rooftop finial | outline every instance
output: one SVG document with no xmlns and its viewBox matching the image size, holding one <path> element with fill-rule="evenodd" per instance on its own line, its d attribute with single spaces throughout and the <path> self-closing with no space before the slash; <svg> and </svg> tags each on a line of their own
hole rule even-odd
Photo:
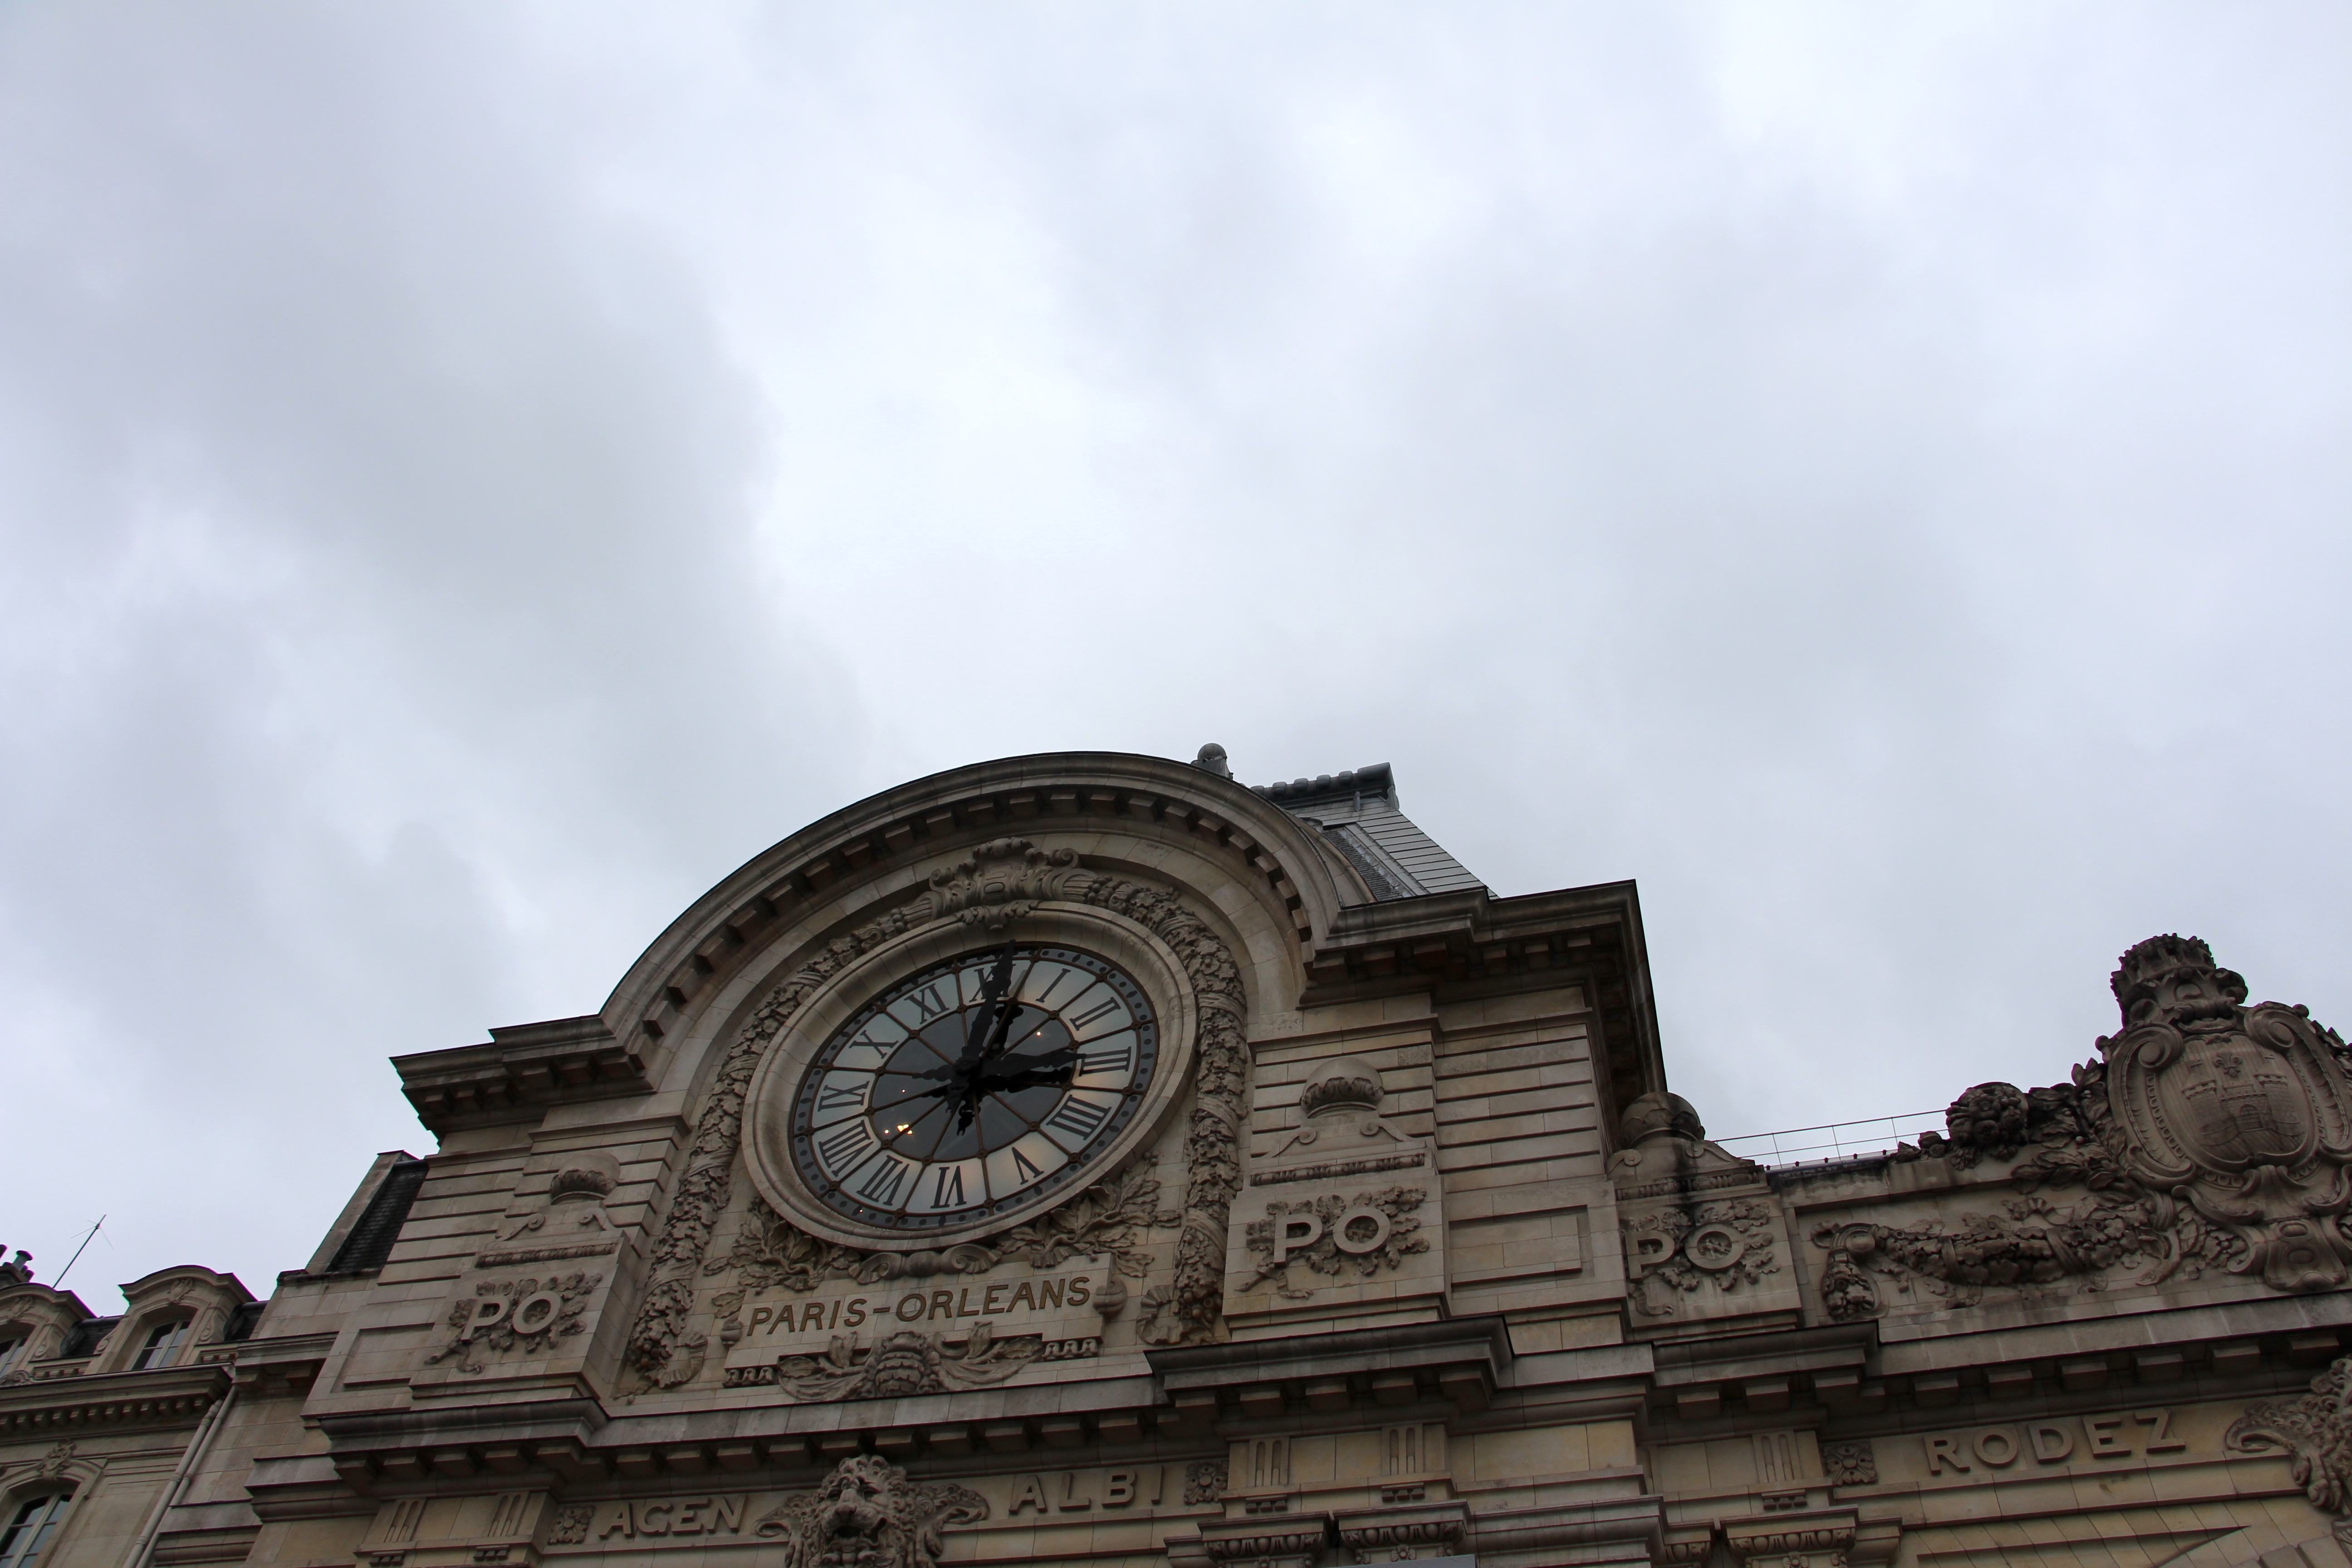
<svg viewBox="0 0 2352 1568">
<path fill-rule="evenodd" d="M 1234 776 L 1228 763 L 1226 749 L 1220 744 L 1213 742 L 1202 746 L 1192 765 L 1223 778 L 1230 779 Z"/>
</svg>

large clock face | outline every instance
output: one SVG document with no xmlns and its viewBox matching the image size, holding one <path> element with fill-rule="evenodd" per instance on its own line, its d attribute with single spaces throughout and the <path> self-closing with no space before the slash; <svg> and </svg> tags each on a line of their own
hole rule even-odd
<svg viewBox="0 0 2352 1568">
<path fill-rule="evenodd" d="M 798 1085 L 789 1128 L 793 1161 L 808 1191 L 824 1206 L 862 1225 L 911 1232 L 958 1227 L 1017 1206 L 1066 1184 L 1088 1169 L 1141 1107 L 1160 1055 L 1157 1024 L 1143 989 L 1106 959 L 1074 948 L 1017 944 L 950 960 L 901 980 L 853 1016 L 818 1051 Z"/>
</svg>

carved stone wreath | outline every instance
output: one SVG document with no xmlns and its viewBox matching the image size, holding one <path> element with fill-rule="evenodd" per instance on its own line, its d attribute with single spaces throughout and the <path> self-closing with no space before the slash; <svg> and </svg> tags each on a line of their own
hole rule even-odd
<svg viewBox="0 0 2352 1568">
<path fill-rule="evenodd" d="M 651 1254 L 648 1289 L 628 1338 L 627 1365 L 654 1387 L 679 1387 L 699 1372 L 708 1337 L 691 1331 L 695 1284 L 729 1198 L 742 1144 L 746 1093 L 763 1056 L 813 994 L 867 952 L 947 916 L 993 929 L 1047 899 L 1107 910 L 1146 929 L 1176 954 L 1192 991 L 1199 1015 L 1194 1105 L 1186 1142 L 1186 1182 L 1173 1282 L 1144 1294 L 1139 1330 L 1153 1343 L 1188 1342 L 1213 1338 L 1221 1310 L 1225 1230 L 1240 1177 L 1238 1137 L 1244 1116 L 1248 1060 L 1241 1023 L 1244 1002 L 1238 966 L 1223 940 L 1171 891 L 1085 870 L 1071 851 L 1044 852 L 1024 839 L 997 839 L 982 846 L 964 860 L 932 876 L 927 892 L 840 936 L 770 993 L 730 1043 L 698 1118 L 685 1173 Z"/>
<path fill-rule="evenodd" d="M 1622 1223 L 1628 1241 L 1653 1235 L 1665 1242 L 1665 1255 L 1641 1274 L 1632 1299 L 1637 1310 L 1647 1317 L 1675 1316 L 1676 1294 L 1696 1292 L 1703 1283 L 1711 1283 L 1728 1292 L 1781 1270 L 1774 1245 L 1775 1215 L 1769 1205 L 1752 1199 L 1734 1199 L 1666 1210 Z"/>
<path fill-rule="evenodd" d="M 566 1276 L 520 1279 L 477 1284 L 475 1297 L 456 1301 L 444 1321 L 454 1332 L 447 1343 L 424 1358 L 427 1366 L 457 1357 L 462 1371 L 478 1373 L 486 1369 L 485 1351 L 508 1352 L 520 1346 L 528 1353 L 544 1353 L 555 1339 L 584 1332 L 583 1316 L 588 1297 L 604 1282 L 602 1272 L 576 1272 Z M 485 1305 L 501 1308 L 494 1321 L 483 1322 Z M 552 1303 L 543 1315 L 530 1310 L 542 1298 Z"/>
<path fill-rule="evenodd" d="M 1406 1257 L 1430 1251 L 1429 1239 L 1417 1234 L 1422 1226 L 1416 1213 L 1427 1203 L 1426 1188 L 1394 1186 L 1357 1197 L 1327 1196 L 1290 1202 L 1268 1202 L 1265 1218 L 1244 1226 L 1244 1242 L 1257 1261 L 1257 1273 L 1243 1289 L 1247 1289 L 1268 1279 L 1281 1279 L 1292 1262 L 1303 1264 L 1314 1272 L 1336 1278 L 1351 1268 L 1366 1279 L 1402 1266 Z M 1390 1222 L 1386 1235 L 1368 1249 L 1360 1251 L 1339 1246 L 1341 1215 L 1358 1207 L 1374 1210 Z M 1313 1242 L 1288 1251 L 1279 1262 L 1275 1259 L 1274 1227 L 1282 1215 L 1310 1215 L 1321 1223 Z M 1277 1294 L 1295 1300 L 1307 1300 L 1311 1294 L 1277 1287 Z"/>
</svg>

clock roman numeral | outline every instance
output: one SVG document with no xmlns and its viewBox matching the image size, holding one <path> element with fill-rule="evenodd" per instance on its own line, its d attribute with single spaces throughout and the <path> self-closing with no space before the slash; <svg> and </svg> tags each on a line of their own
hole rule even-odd
<svg viewBox="0 0 2352 1568">
<path fill-rule="evenodd" d="M 1071 976 L 1074 972 L 1067 965 L 1057 965 L 1053 972 L 1053 979 L 1044 991 L 1031 998 L 1034 1005 L 1042 1008 L 1048 1006 L 1053 993 L 1060 988 Z M 1032 978 L 1035 972 L 1033 966 Z"/>
<path fill-rule="evenodd" d="M 814 1109 L 818 1112 L 846 1107 L 856 1107 L 864 1103 L 865 1086 L 847 1088 L 826 1086 L 820 1089 Z"/>
<path fill-rule="evenodd" d="M 1108 1117 L 1110 1107 L 1069 1096 L 1064 1100 L 1052 1116 L 1043 1125 L 1058 1129 L 1081 1141 L 1090 1137 Z"/>
<path fill-rule="evenodd" d="M 960 1206 L 964 1204 L 963 1173 L 961 1166 L 948 1165 L 935 1168 L 935 1188 L 930 1205 L 935 1208 Z"/>
<path fill-rule="evenodd" d="M 819 1155 L 828 1169 L 842 1169 L 865 1153 L 875 1141 L 866 1119 L 858 1118 L 845 1122 L 817 1140 L 816 1146 Z"/>
<path fill-rule="evenodd" d="M 879 1205 L 895 1203 L 898 1190 L 908 1173 L 915 1167 L 886 1154 L 858 1188 L 859 1195 Z"/>
<path fill-rule="evenodd" d="M 919 1010 L 921 1022 L 926 1022 L 944 1013 L 949 1005 L 940 995 L 936 983 L 913 994 L 910 998 Z"/>
<path fill-rule="evenodd" d="M 1033 1163 L 1024 1154 L 1019 1145 L 1015 1144 L 1010 1149 L 1018 1174 L 1018 1180 L 1024 1184 L 1043 1173 L 1043 1168 Z"/>
<path fill-rule="evenodd" d="M 1120 1009 L 1121 1005 L 1118 999 L 1115 996 L 1099 1004 L 1084 1014 L 1072 1017 L 1068 1023 L 1073 1031 L 1082 1028 L 1101 1018 Z"/>
<path fill-rule="evenodd" d="M 1080 1053 L 1080 1076 L 1108 1073 L 1124 1073 L 1131 1070 L 1134 1056 L 1134 1046 L 1132 1040 L 1115 1047 Z"/>
</svg>

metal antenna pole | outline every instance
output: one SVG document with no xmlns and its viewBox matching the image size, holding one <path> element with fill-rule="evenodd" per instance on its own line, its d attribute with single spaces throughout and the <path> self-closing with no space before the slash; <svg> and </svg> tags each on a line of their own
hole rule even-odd
<svg viewBox="0 0 2352 1568">
<path fill-rule="evenodd" d="M 102 1226 L 106 1215 L 102 1215 L 91 1228 L 52 1285 L 51 1289 L 61 1289 L 64 1278 Z"/>
</svg>

